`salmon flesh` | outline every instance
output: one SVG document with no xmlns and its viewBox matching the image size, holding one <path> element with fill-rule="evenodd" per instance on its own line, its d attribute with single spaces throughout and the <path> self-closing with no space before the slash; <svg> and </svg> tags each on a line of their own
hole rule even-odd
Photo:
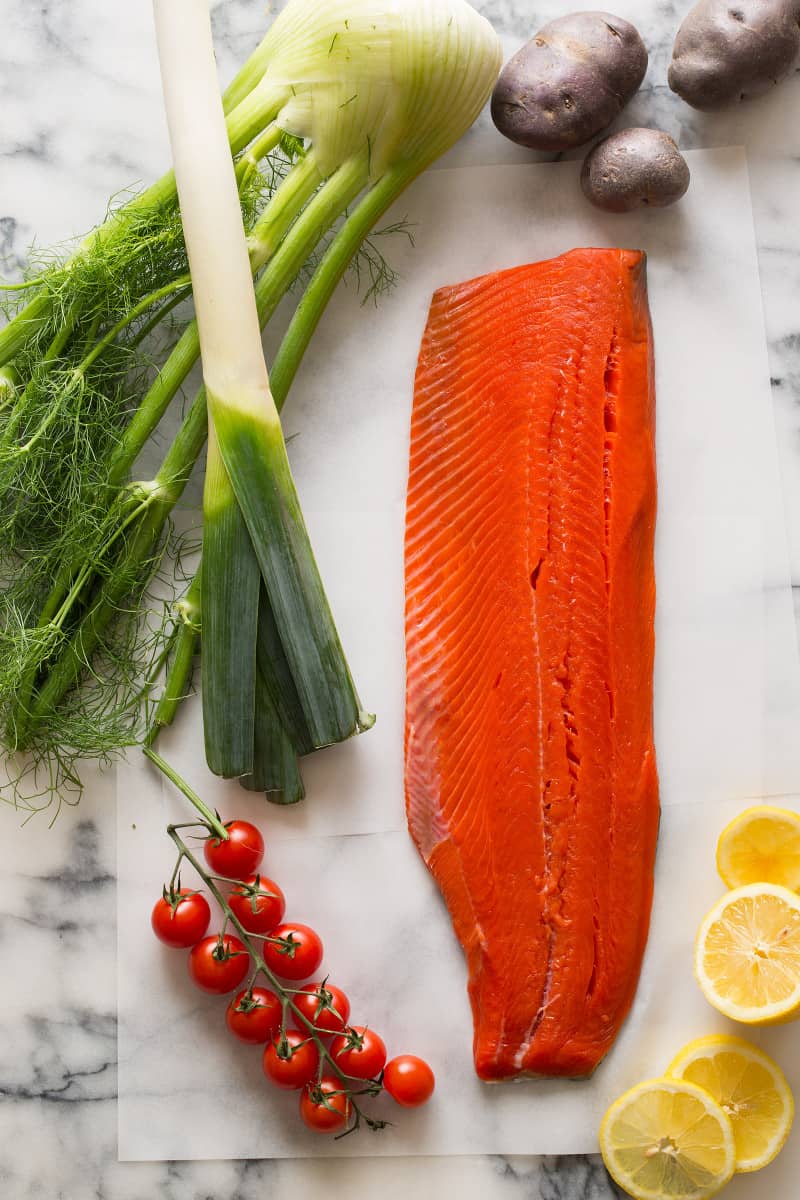
<svg viewBox="0 0 800 1200">
<path fill-rule="evenodd" d="M 653 344 L 642 252 L 615 249 L 578 249 L 552 260 L 507 270 L 435 292 L 415 374 L 406 529 L 406 804 L 411 835 L 443 894 L 467 961 L 477 1075 L 490 1082 L 525 1075 L 586 1077 L 609 1050 L 633 1001 L 648 931 L 659 808 L 652 721 L 655 589 L 653 551 L 656 505 Z"/>
</svg>

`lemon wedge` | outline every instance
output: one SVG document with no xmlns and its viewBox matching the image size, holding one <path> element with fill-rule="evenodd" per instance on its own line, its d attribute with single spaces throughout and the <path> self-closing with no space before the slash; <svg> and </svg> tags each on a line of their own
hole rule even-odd
<svg viewBox="0 0 800 1200">
<path fill-rule="evenodd" d="M 800 892 L 800 815 L 790 810 L 769 806 L 755 806 L 744 811 L 726 826 L 719 838 L 716 857 L 717 869 L 727 887 L 734 888 L 756 882 L 774 883 Z"/>
<path fill-rule="evenodd" d="M 749 1024 L 767 1024 L 793 1019 L 800 1010 L 800 897 L 784 887 L 766 883 L 756 883 L 737 888 L 726 894 L 705 917 L 697 934 L 694 961 L 696 977 L 707 1000 L 728 1018 Z"/>
<path fill-rule="evenodd" d="M 615 1182 L 637 1200 L 705 1200 L 718 1192 L 733 1176 L 735 1165 L 735 1147 L 731 1121 L 712 1096 L 691 1082 L 665 1078 L 647 1081 L 630 1089 L 609 1108 L 600 1127 L 600 1149 L 607 1169 Z"/>
<path fill-rule="evenodd" d="M 794 1116 L 793 1095 L 780 1068 L 767 1054 L 743 1039 L 729 1035 L 712 1035 L 692 1041 L 680 1051 L 668 1068 L 668 1075 L 695 1084 L 711 1095 L 731 1120 L 736 1152 L 736 1172 L 751 1172 L 764 1167 L 776 1157 L 787 1139 Z"/>
</svg>

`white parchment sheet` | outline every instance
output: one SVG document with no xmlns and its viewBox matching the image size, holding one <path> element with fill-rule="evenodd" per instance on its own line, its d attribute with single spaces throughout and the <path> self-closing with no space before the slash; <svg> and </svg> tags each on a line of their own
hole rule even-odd
<svg viewBox="0 0 800 1200">
<path fill-rule="evenodd" d="M 240 815 L 259 822 L 269 843 L 265 867 L 284 885 L 292 917 L 317 925 L 327 945 L 326 968 L 352 997 L 355 1020 L 381 1030 L 392 1053 L 414 1051 L 430 1058 L 440 1079 L 434 1104 L 414 1114 L 395 1110 L 393 1128 L 332 1143 L 306 1132 L 296 1118 L 296 1098 L 272 1091 L 261 1076 L 259 1051 L 232 1044 L 223 1025 L 224 1001 L 203 997 L 188 983 L 183 953 L 162 949 L 149 932 L 149 911 L 172 867 L 172 846 L 162 830 L 168 819 L 186 819 L 187 806 L 139 760 L 118 770 L 120 1155 L 124 1159 L 495 1153 L 568 1153 L 595 1150 L 599 1117 L 609 1101 L 636 1080 L 661 1071 L 685 1039 L 726 1026 L 705 1004 L 691 976 L 691 945 L 696 924 L 722 888 L 714 873 L 714 843 L 721 826 L 754 795 L 800 792 L 800 685 L 754 237 L 744 154 L 734 149 L 688 153 L 693 185 L 674 209 L 615 218 L 594 212 L 579 193 L 576 163 L 437 170 L 417 182 L 391 216 L 412 222 L 415 247 L 395 238 L 384 248 L 401 277 L 398 289 L 375 308 L 361 306 L 353 288 L 340 287 L 312 344 L 285 413 L 291 456 L 320 567 L 362 698 L 379 716 L 371 733 L 305 761 L 307 800 L 284 811 L 212 777 L 204 767 L 198 699 L 191 701 L 158 748 L 225 818 Z M 656 734 L 664 810 L 652 935 L 636 1007 L 611 1056 L 590 1081 L 484 1086 L 474 1078 L 464 964 L 443 906 L 405 831 L 402 782 L 403 638 L 403 515 L 413 371 L 431 292 L 441 284 L 556 254 L 582 244 L 645 248 L 656 341 L 659 485 Z M 770 1034 L 784 1062 L 792 1034 Z"/>
</svg>

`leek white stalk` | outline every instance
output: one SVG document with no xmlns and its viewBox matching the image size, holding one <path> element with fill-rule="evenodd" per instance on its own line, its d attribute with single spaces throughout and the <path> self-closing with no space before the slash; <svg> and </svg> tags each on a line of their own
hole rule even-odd
<svg viewBox="0 0 800 1200">
<path fill-rule="evenodd" d="M 217 79 L 207 0 L 155 0 L 154 8 L 164 96 L 173 162 L 189 261 L 205 383 L 211 393 L 237 398 L 236 403 L 278 421 L 269 389 L 236 182 Z"/>
<path fill-rule="evenodd" d="M 247 743 L 255 729 L 246 716 L 276 692 L 254 665 L 253 599 L 257 585 L 252 555 L 248 557 L 242 517 L 267 589 L 267 598 L 309 735 L 310 748 L 346 737 L 369 723 L 358 702 L 313 559 L 292 480 L 256 328 L 258 322 L 249 284 L 250 272 L 292 243 L 292 215 L 321 202 L 327 228 L 366 187 L 366 194 L 329 249 L 280 349 L 275 367 L 289 381 L 337 281 L 372 226 L 408 183 L 463 132 L 483 105 L 500 66 L 499 44 L 490 26 L 462 0 L 331 0 L 311 6 L 307 0 L 291 0 L 254 56 L 263 66 L 261 78 L 232 114 L 246 123 L 248 113 L 273 111 L 276 97 L 285 96 L 273 124 L 307 143 L 308 152 L 283 183 L 250 239 L 248 263 L 229 155 L 231 117 L 225 129 L 205 0 L 154 0 L 174 164 L 192 274 L 205 378 L 213 427 L 204 509 L 206 522 L 203 603 L 206 639 L 204 704 L 207 753 L 214 771 L 264 778 L 253 759 L 285 744 L 285 722 L 271 740 Z M 237 682 L 252 699 L 252 708 L 224 704 Z"/>
<path fill-rule="evenodd" d="M 254 697 L 258 577 L 242 546 L 243 535 L 236 504 L 245 520 L 315 746 L 347 738 L 365 723 L 311 551 L 287 457 L 278 414 L 270 391 L 235 176 L 216 73 L 207 0 L 155 0 L 155 15 L 166 110 L 193 289 L 210 420 L 215 435 L 210 441 L 204 508 L 206 558 L 203 577 L 202 612 L 218 616 L 213 628 L 231 630 L 229 605 L 239 605 L 238 643 L 239 688 Z M 203 688 L 206 735 L 228 716 L 229 698 L 214 688 Z M 249 774 L 253 765 L 253 728 L 244 726 L 250 753 L 210 765 L 226 774 Z M 268 92 L 279 93 L 282 83 L 265 85 Z M 224 470 L 233 490 L 220 485 Z"/>
<path fill-rule="evenodd" d="M 278 419 L 271 400 L 234 173 L 217 77 L 205 0 L 168 0 L 154 6 L 164 97 L 181 213 L 190 267 L 204 381 L 209 398 L 229 396 L 252 406 L 259 417 Z M 213 422 L 210 426 L 204 496 L 204 548 L 206 561 L 202 584 L 202 608 L 206 626 L 203 704 L 207 759 L 212 770 L 227 777 L 251 771 L 254 739 L 255 642 L 260 574 L 220 455 Z"/>
</svg>

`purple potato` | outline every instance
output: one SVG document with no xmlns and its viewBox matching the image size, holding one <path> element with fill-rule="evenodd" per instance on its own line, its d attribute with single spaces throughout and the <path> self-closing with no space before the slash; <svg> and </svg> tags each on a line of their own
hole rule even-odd
<svg viewBox="0 0 800 1200">
<path fill-rule="evenodd" d="M 675 40 L 668 78 L 670 88 L 692 106 L 702 110 L 712 110 L 765 93 L 789 72 L 800 51 L 800 2 L 796 0 L 700 0 L 683 21 Z"/>
<path fill-rule="evenodd" d="M 581 187 L 586 197 L 597 207 L 609 212 L 627 212 L 643 207 L 662 207 L 672 204 L 684 195 L 689 185 L 690 177 L 689 167 L 672 138 L 664 132 L 645 128 L 631 128 L 612 135 L 594 147 L 585 158 L 581 174 Z"/>
<path fill-rule="evenodd" d="M 636 29 L 630 23 L 604 12 L 580 12 L 552 21 L 514 55 L 502 71 L 492 97 L 491 113 L 498 130 L 512 141 L 534 149 L 557 152 L 581 146 L 608 126 L 640 87 L 648 65 L 648 53 Z"/>
</svg>

